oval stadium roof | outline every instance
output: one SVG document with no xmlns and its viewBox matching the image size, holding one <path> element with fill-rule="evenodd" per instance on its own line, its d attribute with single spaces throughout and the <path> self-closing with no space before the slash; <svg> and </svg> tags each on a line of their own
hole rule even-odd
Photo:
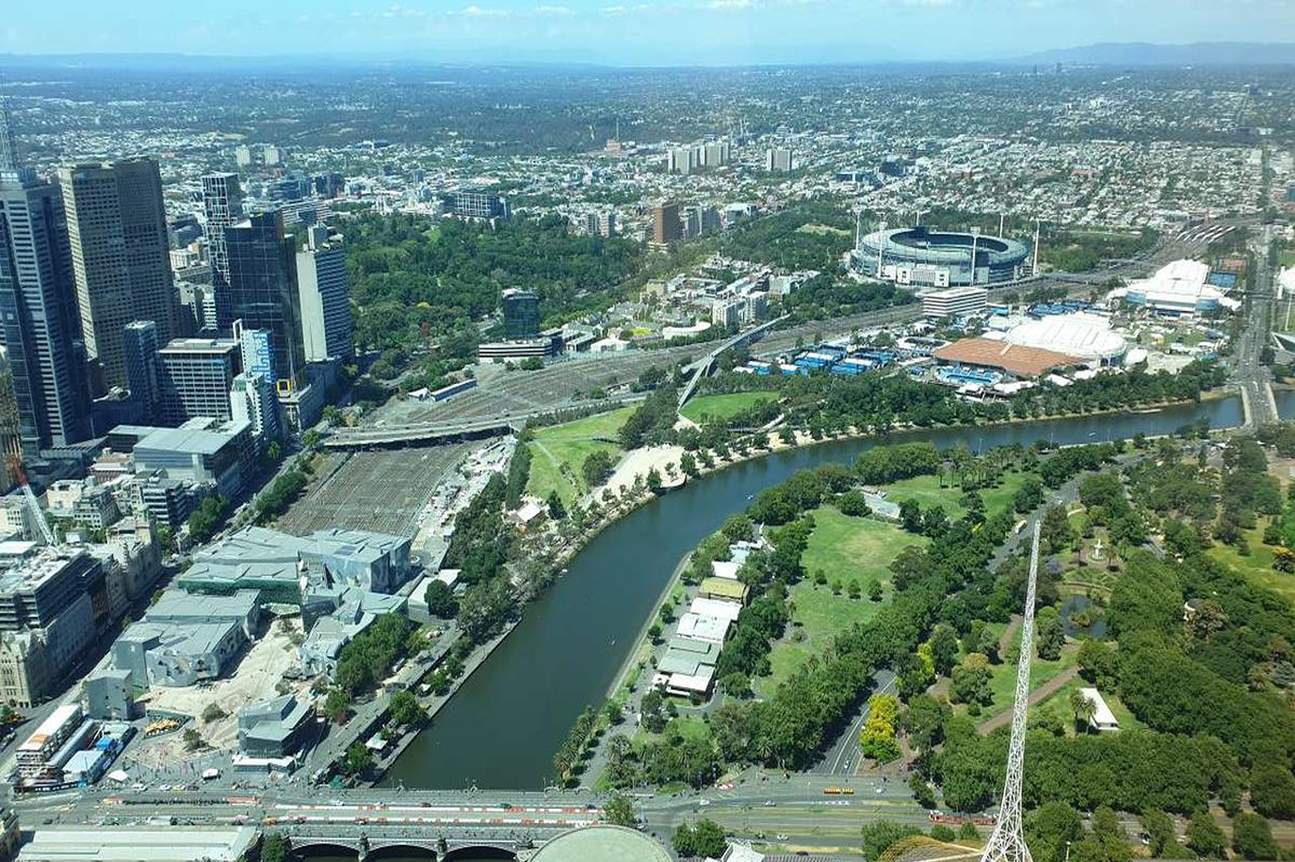
<svg viewBox="0 0 1295 862">
<path fill-rule="evenodd" d="M 628 828 L 608 825 L 594 825 L 564 833 L 544 845 L 533 858 L 531 862 L 672 862 L 670 854 L 659 844 L 648 836 Z"/>
</svg>

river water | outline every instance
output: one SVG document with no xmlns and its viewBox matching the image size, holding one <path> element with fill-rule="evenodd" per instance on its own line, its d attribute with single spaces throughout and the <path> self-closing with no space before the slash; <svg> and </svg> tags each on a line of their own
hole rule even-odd
<svg viewBox="0 0 1295 862">
<path fill-rule="evenodd" d="M 803 447 L 748 461 L 698 479 L 639 509 L 607 528 L 572 559 L 567 573 L 526 610 L 522 622 L 394 764 L 383 785 L 449 789 L 469 787 L 539 789 L 551 780 L 553 756 L 582 708 L 601 703 L 681 557 L 731 515 L 744 509 L 752 495 L 787 478 L 796 470 L 831 462 L 848 463 L 877 440 L 859 439 Z M 1059 444 L 1096 442 L 1170 432 L 1203 417 L 1215 428 L 1237 426 L 1243 420 L 1240 398 L 1231 397 L 1149 413 L 1117 414 L 992 426 L 926 430 L 893 435 L 891 442 L 927 440 L 942 448 L 961 443 L 974 450 L 1044 440 Z M 1295 412 L 1295 393 L 1280 404 Z"/>
</svg>

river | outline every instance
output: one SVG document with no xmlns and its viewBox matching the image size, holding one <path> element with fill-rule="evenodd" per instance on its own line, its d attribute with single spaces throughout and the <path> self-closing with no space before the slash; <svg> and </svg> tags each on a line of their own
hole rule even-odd
<svg viewBox="0 0 1295 862">
<path fill-rule="evenodd" d="M 540 789 L 552 778 L 551 758 L 585 705 L 600 705 L 679 559 L 760 491 L 782 481 L 796 470 L 829 462 L 848 463 L 877 441 L 857 439 L 797 448 L 748 461 L 708 475 L 646 505 L 607 528 L 572 559 L 567 573 L 527 609 L 516 631 L 485 662 L 391 768 L 383 785 L 427 788 Z M 891 441 L 927 440 L 942 448 L 962 442 L 973 450 L 1045 440 L 1062 445 L 1169 433 L 1202 417 L 1216 428 L 1237 426 L 1243 421 L 1240 398 L 1230 397 L 1148 413 L 1114 414 L 983 427 L 944 428 L 895 434 Z M 1295 395 L 1288 404 L 1295 412 Z"/>
</svg>

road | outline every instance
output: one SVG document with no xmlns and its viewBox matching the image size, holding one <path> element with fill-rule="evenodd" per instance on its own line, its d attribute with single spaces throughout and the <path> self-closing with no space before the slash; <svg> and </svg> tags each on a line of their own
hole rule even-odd
<svg viewBox="0 0 1295 862">
<path fill-rule="evenodd" d="M 1267 250 L 1273 238 L 1271 225 L 1262 225 L 1251 242 L 1252 255 L 1256 269 L 1255 288 L 1245 296 L 1244 310 L 1246 317 L 1243 330 L 1237 338 L 1233 378 L 1241 392 L 1246 411 L 1247 426 L 1252 428 L 1277 422 L 1279 418 L 1271 387 L 1271 371 L 1260 362 L 1263 350 L 1268 343 L 1272 324 L 1272 314 L 1275 295 L 1272 284 L 1273 274 L 1268 262 Z"/>
</svg>

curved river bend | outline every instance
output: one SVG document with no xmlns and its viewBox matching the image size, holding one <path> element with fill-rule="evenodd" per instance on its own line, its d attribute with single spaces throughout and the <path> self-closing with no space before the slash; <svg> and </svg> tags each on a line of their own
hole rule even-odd
<svg viewBox="0 0 1295 862">
<path fill-rule="evenodd" d="M 522 621 L 395 763 L 382 783 L 387 786 L 451 789 L 464 787 L 538 789 L 552 776 L 552 757 L 582 709 L 601 703 L 680 558 L 731 515 L 744 509 L 752 495 L 787 478 L 793 471 L 830 462 L 848 463 L 877 441 L 858 439 L 803 447 L 747 461 L 705 476 L 639 509 L 607 528 L 572 559 L 568 572 L 527 608 Z M 1046 440 L 1063 445 L 1169 433 L 1203 417 L 1215 428 L 1238 426 L 1243 420 L 1240 399 L 1230 397 L 1148 413 L 1117 414 L 1001 425 L 916 431 L 893 435 L 892 441 L 927 440 L 942 448 L 962 443 L 974 450 Z M 1283 400 L 1282 408 L 1295 409 L 1295 400 Z"/>
</svg>

